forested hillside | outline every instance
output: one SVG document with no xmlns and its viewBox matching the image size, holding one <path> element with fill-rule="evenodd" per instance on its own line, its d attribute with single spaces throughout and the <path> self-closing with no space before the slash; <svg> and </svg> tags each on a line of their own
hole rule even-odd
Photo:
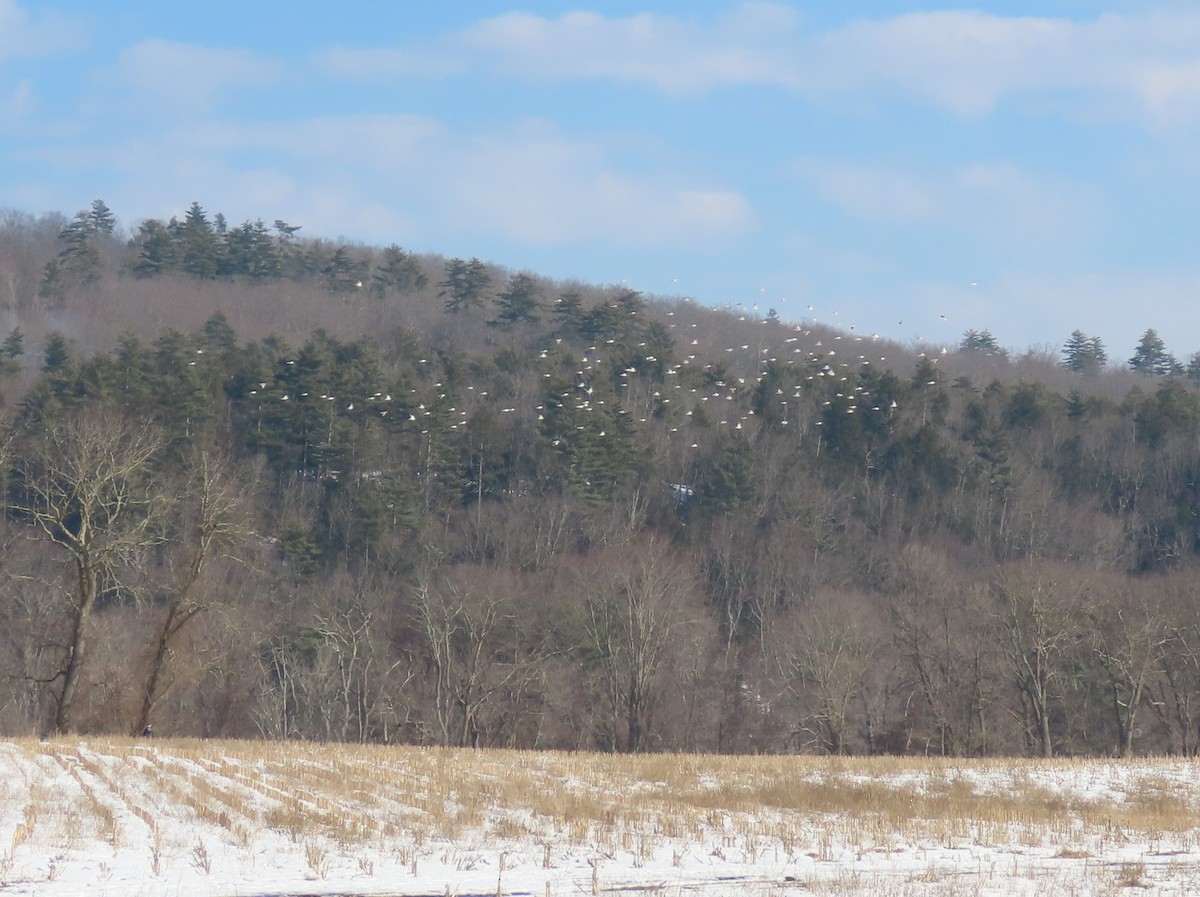
<svg viewBox="0 0 1200 897">
<path fill-rule="evenodd" d="M 73 218 L 8 213 L 0 224 L 4 497 L 0 583 L 0 731 L 157 731 L 170 734 L 648 751 L 1014 754 L 1196 752 L 1200 741 L 1200 400 L 1200 361 L 1180 365 L 1152 330 L 1121 364 L 1082 325 L 1057 352 L 1010 357 L 987 332 L 968 331 L 958 346 L 909 346 L 792 317 L 788 309 L 713 308 L 618 287 L 556 282 L 482 262 L 312 239 L 287 222 L 230 224 L 194 203 L 182 220 L 142 222 L 125 233 L 100 200 Z"/>
</svg>

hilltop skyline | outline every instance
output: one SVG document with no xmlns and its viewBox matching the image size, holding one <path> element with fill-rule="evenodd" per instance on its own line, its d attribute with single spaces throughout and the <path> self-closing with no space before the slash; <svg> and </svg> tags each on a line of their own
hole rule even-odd
<svg viewBox="0 0 1200 897">
<path fill-rule="evenodd" d="M 1200 16 L 1178 3 L 1002 3 L 983 13 L 950 3 L 864 2 L 850 14 L 834 3 L 474 3 L 467 5 L 362 3 L 334 12 L 324 5 L 216 2 L 197 9 L 135 1 L 101 14 L 87 2 L 0 2 L 0 207 L 70 214 L 102 196 L 128 231 L 144 218 L 181 215 L 193 200 L 237 223 L 258 217 L 301 224 L 304 234 L 496 262 L 512 269 L 745 308 L 908 340 L 954 345 L 966 329 L 989 330 L 1008 348 L 1060 347 L 1074 328 L 1102 338 L 1114 362 L 1126 360 L 1146 328 L 1155 328 L 1179 358 L 1200 349 L 1199 275 L 1186 215 L 1200 191 L 1200 171 L 1192 151 L 1200 118 Z"/>
</svg>

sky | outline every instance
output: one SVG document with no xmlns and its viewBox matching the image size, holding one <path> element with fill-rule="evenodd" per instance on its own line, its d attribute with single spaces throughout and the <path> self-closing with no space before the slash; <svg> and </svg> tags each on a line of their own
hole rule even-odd
<svg viewBox="0 0 1200 897">
<path fill-rule="evenodd" d="M 495 262 L 509 269 L 742 308 L 910 340 L 954 345 L 968 329 L 989 331 L 1010 350 L 1059 350 L 1074 329 L 1102 339 L 1113 360 L 1127 359 L 1148 327 L 1182 360 L 1200 349 L 1200 258 L 1195 220 L 1200 194 L 1200 11 L 1191 2 L 1048 0 L 970 5 L 904 0 L 806 2 L 527 0 L 309 2 L 0 0 L 0 209 L 71 214 L 102 197 L 130 232 L 146 217 L 180 216 L 193 201 L 233 223 L 283 219 L 310 236 Z"/>
</svg>

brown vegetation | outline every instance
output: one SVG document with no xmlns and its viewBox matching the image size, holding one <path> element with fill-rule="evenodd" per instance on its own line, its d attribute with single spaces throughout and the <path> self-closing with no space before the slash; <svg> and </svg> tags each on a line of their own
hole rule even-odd
<svg viewBox="0 0 1200 897">
<path fill-rule="evenodd" d="M 460 284 L 452 260 L 272 236 L 269 275 L 200 253 L 148 272 L 145 227 L 128 240 L 100 231 L 64 247 L 64 219 L 10 215 L 0 226 L 0 301 L 13 329 L 2 359 L 7 510 L 0 524 L 0 730 L 132 732 L 148 721 L 175 734 L 447 745 L 655 751 L 985 754 L 1195 753 L 1200 747 L 1200 592 L 1193 583 L 1200 547 L 1200 399 L 1188 376 L 1102 368 L 1072 371 L 1046 352 L 1011 358 L 965 339 L 961 347 L 914 346 L 609 287 L 557 283 L 473 261 Z"/>
</svg>

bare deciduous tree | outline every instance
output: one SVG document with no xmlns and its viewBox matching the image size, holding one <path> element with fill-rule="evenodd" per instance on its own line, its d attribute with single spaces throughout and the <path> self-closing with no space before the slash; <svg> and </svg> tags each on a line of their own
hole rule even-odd
<svg viewBox="0 0 1200 897">
<path fill-rule="evenodd" d="M 103 588 L 120 589 L 122 568 L 149 543 L 157 539 L 152 522 L 167 500 L 154 478 L 152 462 L 164 442 L 152 424 L 138 423 L 98 408 L 71 412 L 26 436 L 15 449 L 13 512 L 32 523 L 42 538 L 67 555 L 72 568 L 70 591 L 70 618 L 54 678 L 54 732 L 67 732 L 72 722 L 71 709 L 88 651 L 89 623 Z"/>
<path fill-rule="evenodd" d="M 429 670 L 438 742 L 444 745 L 477 746 L 498 742 L 502 730 L 511 725 L 527 692 L 540 675 L 541 661 L 548 654 L 544 645 L 521 624 L 517 598 L 523 590 L 502 571 L 472 566 L 424 577 L 414 592 L 415 624 L 420 635 Z"/>
<path fill-rule="evenodd" d="M 133 726 L 134 733 L 140 732 L 149 722 L 172 643 L 188 623 L 209 606 L 209 599 L 202 595 L 202 573 L 217 555 L 250 534 L 244 522 L 243 493 L 233 479 L 227 461 L 201 448 L 188 457 L 169 529 L 162 539 L 166 542 L 165 582 L 162 586 L 163 602 L 138 716 Z"/>
<path fill-rule="evenodd" d="M 1163 597 L 1165 636 L 1160 674 L 1148 687 L 1147 692 L 1151 709 L 1172 735 L 1174 740 L 1173 748 L 1185 756 L 1195 756 L 1200 749 L 1200 607 L 1197 603 L 1198 596 L 1190 574 L 1184 574 L 1174 582 L 1168 581 Z"/>
<path fill-rule="evenodd" d="M 50 703 L 45 685 L 53 681 L 60 655 L 62 636 L 60 622 L 68 608 L 63 590 L 55 584 L 43 580 L 39 562 L 44 562 L 39 546 L 15 533 L 21 526 L 4 523 L 5 536 L 0 546 L 0 556 L 4 557 L 0 613 L 0 678 L 4 683 L 0 716 L 5 724 L 5 732 L 35 732 L 45 718 Z"/>
<path fill-rule="evenodd" d="M 1071 654 L 1070 650 L 1080 631 L 1070 615 L 1071 604 L 1064 595 L 1069 586 L 1035 574 L 1011 575 L 992 584 L 992 591 L 998 603 L 996 614 L 998 640 L 1021 699 L 1021 705 L 1028 741 L 1042 757 L 1053 757 L 1055 748 L 1052 721 L 1056 705 L 1062 698 L 1061 666 Z"/>
<path fill-rule="evenodd" d="M 787 623 L 776 628 L 773 633 L 773 652 L 783 677 L 784 687 L 800 701 L 802 713 L 800 729 L 812 732 L 821 750 L 832 755 L 847 751 L 847 732 L 851 725 L 851 711 L 862 699 L 863 680 L 875 654 L 882 646 L 873 642 L 868 624 L 873 613 L 870 600 L 863 596 L 839 592 L 820 592 L 806 605 L 795 609 Z"/>
<path fill-rule="evenodd" d="M 984 708 L 991 699 L 989 652 L 994 648 L 985 627 L 985 606 L 979 589 L 967 583 L 955 581 L 943 556 L 924 549 L 908 549 L 903 562 L 911 567 L 909 587 L 894 597 L 890 608 L 895 649 L 901 652 L 933 725 L 926 750 L 942 755 L 972 755 L 987 751 Z"/>
<path fill-rule="evenodd" d="M 660 692 L 662 675 L 676 633 L 687 621 L 686 598 L 695 588 L 693 571 L 665 542 L 653 539 L 603 551 L 584 567 L 585 651 L 592 659 L 607 720 L 609 746 L 635 752 L 644 749 L 651 731 L 651 723 Z"/>
<path fill-rule="evenodd" d="M 1098 607 L 1092 618 L 1094 628 L 1091 649 L 1104 674 L 1113 718 L 1117 731 L 1116 751 L 1123 757 L 1132 757 L 1139 712 L 1147 696 L 1147 689 L 1162 668 L 1161 654 L 1168 641 L 1168 628 L 1163 615 L 1143 589 L 1134 591 L 1121 590 Z"/>
</svg>

